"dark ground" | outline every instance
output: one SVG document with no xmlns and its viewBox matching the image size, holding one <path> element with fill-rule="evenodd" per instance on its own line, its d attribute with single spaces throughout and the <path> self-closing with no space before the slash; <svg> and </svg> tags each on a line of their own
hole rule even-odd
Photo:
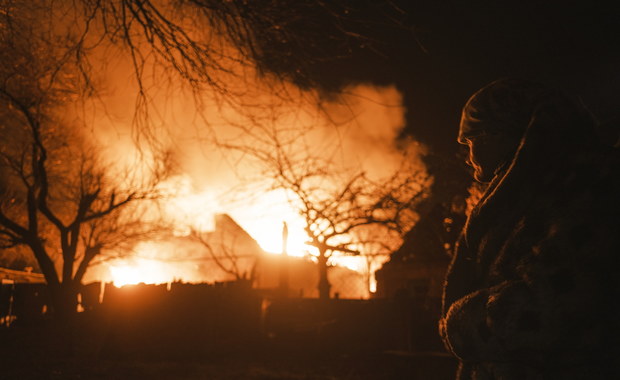
<svg viewBox="0 0 620 380">
<path fill-rule="evenodd" d="M 404 352 L 374 352 L 349 354 L 306 352 L 297 348 L 285 350 L 273 346 L 267 341 L 260 342 L 250 349 L 246 347 L 238 352 L 225 352 L 195 355 L 185 358 L 172 354 L 167 356 L 149 355 L 131 355 L 123 357 L 113 357 L 101 352 L 96 353 L 79 343 L 71 356 L 63 353 L 64 348 L 53 342 L 50 333 L 39 328 L 13 329 L 0 331 L 1 342 L 0 355 L 0 379 L 305 379 L 438 379 L 453 379 L 456 362 L 450 357 L 424 353 L 415 354 Z"/>
<path fill-rule="evenodd" d="M 305 379 L 436 379 L 440 380 L 454 378 L 453 362 L 445 359 L 412 358 L 383 355 L 370 355 L 366 357 L 359 357 L 287 359 L 239 358 L 224 358 L 199 360 L 133 360 L 129 361 L 109 360 L 77 361 L 73 360 L 51 361 L 43 359 L 35 361 L 26 359 L 2 364 L 2 379 Z"/>
<path fill-rule="evenodd" d="M 87 290 L 83 291 L 83 303 L 88 311 L 76 315 L 72 324 L 61 323 L 49 315 L 41 313 L 40 297 L 27 297 L 38 290 L 25 287 L 13 304 L 17 320 L 9 327 L 0 327 L 0 379 L 282 379 L 396 379 L 445 380 L 454 378 L 456 360 L 444 353 L 436 331 L 436 310 L 409 299 L 355 300 L 271 299 L 267 302 L 248 287 L 175 284 L 170 291 L 165 286 L 143 285 L 120 289 L 108 288 L 103 304 L 92 301 Z"/>
</svg>

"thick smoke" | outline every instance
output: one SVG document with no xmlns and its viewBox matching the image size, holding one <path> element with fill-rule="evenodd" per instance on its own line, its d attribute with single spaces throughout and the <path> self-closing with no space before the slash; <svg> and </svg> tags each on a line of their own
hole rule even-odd
<svg viewBox="0 0 620 380">
<path fill-rule="evenodd" d="M 268 252 L 280 252 L 282 222 L 289 224 L 289 255 L 302 256 L 311 251 L 304 243 L 303 221 L 290 206 L 286 192 L 273 190 L 268 173 L 253 153 L 262 150 L 268 152 L 275 140 L 282 143 L 291 159 L 303 161 L 316 156 L 329 164 L 329 170 L 345 173 L 361 171 L 377 181 L 407 164 L 424 172 L 424 166 L 420 158 L 424 148 L 415 142 L 398 140 L 404 126 L 406 110 L 402 104 L 402 95 L 395 86 L 354 85 L 327 99 L 313 91 L 302 90 L 277 78 L 257 75 L 250 66 L 232 67 L 230 72 L 221 72 L 221 82 L 229 83 L 229 93 L 201 91 L 174 80 L 155 66 L 147 66 L 142 85 L 146 88 L 148 96 L 137 103 L 138 84 L 132 73 L 132 67 L 123 51 L 109 47 L 94 54 L 105 63 L 97 78 L 104 90 L 75 113 L 91 127 L 87 132 L 106 156 L 111 170 L 131 168 L 147 177 L 165 156 L 170 160 L 167 176 L 160 185 L 165 196 L 159 209 L 163 218 L 172 226 L 176 237 L 187 235 L 190 230 L 208 231 L 213 229 L 213 219 L 216 214 L 228 213 Z M 175 242 L 176 248 L 162 242 L 157 250 L 151 245 L 149 260 L 160 259 L 176 268 L 169 271 L 174 278 L 182 277 L 178 273 L 187 273 L 186 280 L 196 281 L 200 279 L 194 262 L 183 263 L 183 257 L 191 256 L 195 246 L 180 247 L 184 244 L 181 239 Z M 357 261 L 343 258 L 342 264 L 361 272 L 368 269 L 362 258 Z M 112 274 L 104 268 L 94 268 L 91 277 L 108 277 Z M 221 278 L 212 274 L 203 273 L 205 282 Z M 137 250 L 143 257 L 146 251 L 143 244 Z"/>
</svg>

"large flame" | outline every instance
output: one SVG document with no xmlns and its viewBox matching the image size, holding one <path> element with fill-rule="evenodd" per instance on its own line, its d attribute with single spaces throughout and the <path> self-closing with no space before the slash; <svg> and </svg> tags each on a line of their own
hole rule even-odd
<svg viewBox="0 0 620 380">
<path fill-rule="evenodd" d="M 173 227 L 175 236 L 186 236 L 192 231 L 206 232 L 214 229 L 213 220 L 216 213 L 227 213 L 269 253 L 278 254 L 282 252 L 282 226 L 285 221 L 288 227 L 287 255 L 316 257 L 316 250 L 306 244 L 309 239 L 304 230 L 305 222 L 290 203 L 291 196 L 280 190 L 247 186 L 248 179 L 260 177 L 260 171 L 239 157 L 223 157 L 202 134 L 204 130 L 230 137 L 240 132 L 231 125 L 248 123 L 248 118 L 237 114 L 238 110 L 221 107 L 210 118 L 210 125 L 200 125 L 188 110 L 186 96 L 164 100 L 165 108 L 171 109 L 169 124 L 176 126 L 169 129 L 165 138 L 171 140 L 170 147 L 179 166 L 177 174 L 160 184 L 166 198 L 161 211 Z M 321 112 L 300 101 L 283 104 L 274 122 L 279 127 L 304 129 L 311 126 L 315 132 L 304 142 L 315 147 L 317 155 L 327 150 L 342 162 L 340 170 L 352 164 L 362 168 L 370 177 L 377 178 L 396 169 L 402 156 L 396 146 L 395 140 L 404 124 L 404 110 L 400 93 L 393 87 L 358 86 L 347 91 L 351 94 L 342 101 L 323 105 Z M 107 273 L 99 272 L 98 277 L 104 277 L 118 285 L 142 283 L 163 283 L 176 280 L 209 282 L 223 280 L 211 274 L 199 273 L 194 262 L 184 262 L 175 249 L 157 247 L 158 242 L 146 242 L 150 245 L 148 259 L 143 258 L 144 249 L 140 248 L 134 258 L 110 262 Z M 330 263 L 352 269 L 368 280 L 371 291 L 375 286 L 373 273 L 387 257 L 375 257 L 370 263 L 366 257 L 350 257 L 334 254 Z M 96 138 L 109 148 L 110 154 L 118 164 L 130 167 L 135 165 L 135 158 L 126 158 L 122 153 L 131 143 L 130 133 L 121 136 L 121 141 L 118 145 L 109 132 L 110 128 L 105 123 L 95 130 Z M 142 146 L 141 158 L 158 159 Z M 241 177 L 247 190 L 238 191 Z M 256 118 L 266 117 L 257 110 Z M 233 191 L 237 194 L 232 201 L 230 195 Z M 273 100 L 258 99 L 256 102 Z"/>
<path fill-rule="evenodd" d="M 113 284 L 118 287 L 121 287 L 127 285 L 133 285 L 141 283 L 156 284 L 166 282 L 168 282 L 167 268 L 163 267 L 156 262 L 148 261 L 141 262 L 137 261 L 130 264 L 110 265 L 109 268 L 111 275 Z"/>
<path fill-rule="evenodd" d="M 115 286 L 120 287 L 127 285 L 133 285 L 141 283 L 150 284 L 155 284 L 168 283 L 175 280 L 175 269 L 163 261 L 151 259 L 150 257 L 158 257 L 159 246 L 150 242 L 149 244 L 139 244 L 133 255 L 127 258 L 116 260 L 108 266 L 109 275 L 109 279 Z M 177 273 L 183 277 L 184 273 Z"/>
<path fill-rule="evenodd" d="M 209 84 L 197 83 L 189 89 L 186 75 L 171 75 L 176 71 L 158 64 L 163 59 L 147 49 L 150 35 L 139 32 L 139 22 L 129 31 L 136 54 L 127 54 L 127 44 L 117 47 L 101 38 L 103 25 L 90 19 L 86 25 L 73 22 L 70 34 L 81 35 L 84 28 L 90 28 L 91 33 L 83 33 L 86 61 L 94 66 L 88 77 L 89 84 L 102 84 L 94 97 L 63 106 L 62 113 L 67 120 L 80 120 L 89 127 L 68 131 L 92 135 L 93 142 L 106 154 L 105 167 L 116 186 L 121 188 L 135 186 L 124 173 L 138 174 L 138 181 L 158 177 L 149 170 L 160 166 L 163 156 L 172 155 L 174 175 L 159 185 L 165 196 L 158 211 L 169 224 L 176 240 L 140 242 L 131 252 L 113 252 L 119 259 L 106 261 L 90 272 L 90 279 L 105 279 L 119 286 L 138 283 L 163 283 L 175 280 L 212 282 L 226 279 L 222 273 L 208 272 L 205 255 L 182 239 L 192 231 L 207 232 L 213 229 L 213 217 L 218 213 L 228 213 L 268 252 L 277 254 L 282 252 L 282 223 L 288 224 L 287 253 L 292 256 L 316 255 L 316 251 L 307 245 L 303 219 L 290 204 L 286 193 L 268 188 L 238 191 L 241 182 L 245 185 L 264 174 L 240 155 L 223 157 L 220 141 L 239 141 L 250 146 L 262 137 L 255 134 L 262 131 L 283 130 L 296 132 L 311 130 L 304 141 L 289 140 L 290 150 L 294 155 L 300 143 L 319 157 L 331 157 L 336 170 L 357 167 L 375 180 L 397 169 L 401 155 L 396 143 L 405 122 L 402 96 L 395 86 L 358 85 L 344 90 L 337 101 L 315 102 L 323 98 L 319 92 L 300 88 L 280 77 L 273 77 L 244 61 L 241 52 L 212 30 L 205 29 L 205 23 L 189 21 L 176 7 L 164 10 L 182 16 L 184 34 L 203 37 L 213 48 L 218 61 L 209 72 Z M 334 255 L 331 262 L 372 277 L 378 259 L 370 263 L 366 257 L 350 257 Z M 82 19 L 84 9 L 66 3 L 55 12 L 67 16 L 62 20 Z M 52 21 L 53 36 L 66 30 Z M 180 70 L 190 70 L 192 65 L 181 65 Z M 231 202 L 229 195 L 236 192 L 236 199 Z M 181 58 L 171 52 L 174 60 Z"/>
<path fill-rule="evenodd" d="M 228 211 L 268 254 L 281 254 L 283 250 L 282 224 L 286 222 L 288 229 L 288 238 L 286 242 L 286 253 L 290 256 L 302 257 L 307 256 L 316 262 L 317 249 L 307 244 L 308 238 L 304 231 L 304 220 L 291 206 L 285 194 L 281 191 L 272 191 L 249 197 L 249 202 L 241 204 Z M 153 241 L 139 243 L 129 257 L 112 261 L 107 266 L 107 274 L 102 277 L 118 287 L 142 283 L 147 284 L 159 284 L 177 281 L 192 282 L 210 282 L 223 280 L 223 277 L 216 277 L 202 272 L 196 263 L 195 257 L 190 257 L 186 254 L 178 254 L 179 250 L 167 243 Z M 215 214 L 224 210 L 218 203 L 217 196 L 208 191 L 195 189 L 190 178 L 186 176 L 177 176 L 164 184 L 168 197 L 163 209 L 166 216 L 175 227 L 174 235 L 179 236 L 187 236 L 192 229 L 204 232 L 213 231 Z M 341 266 L 361 274 L 359 287 L 366 281 L 370 293 L 377 289 L 374 273 L 387 258 L 386 256 L 375 257 L 370 262 L 366 256 L 350 256 L 334 253 L 330 261 L 332 265 Z M 346 292 L 340 292 L 343 297 L 347 296 Z"/>
<path fill-rule="evenodd" d="M 145 242 L 137 244 L 129 256 L 111 261 L 106 267 L 106 273 L 101 274 L 102 280 L 113 283 L 117 287 L 142 283 L 147 284 L 160 284 L 180 281 L 194 283 L 207 281 L 201 270 L 199 263 L 191 257 L 187 260 L 178 259 L 187 255 L 178 253 L 173 243 L 155 242 Z"/>
</svg>

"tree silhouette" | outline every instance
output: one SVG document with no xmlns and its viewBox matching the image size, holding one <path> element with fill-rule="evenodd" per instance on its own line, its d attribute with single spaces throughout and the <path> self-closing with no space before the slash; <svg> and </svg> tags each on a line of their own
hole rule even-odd
<svg viewBox="0 0 620 380">
<path fill-rule="evenodd" d="M 191 91 L 198 109 L 202 106 L 207 92 L 219 104 L 234 107 L 240 112 L 252 113 L 252 103 L 243 97 L 253 82 L 271 83 L 291 82 L 306 88 L 320 87 L 316 64 L 338 60 L 363 46 L 369 48 L 377 43 L 359 31 L 368 25 L 368 12 L 376 19 L 377 11 L 385 13 L 386 25 L 400 13 L 389 0 L 374 4 L 373 12 L 364 11 L 371 3 L 342 0 L 331 2 L 316 0 L 221 1 L 217 0 L 154 1 L 150 0 L 82 0 L 70 2 L 38 0 L 32 2 L 8 1 L 1 5 L 2 29 L 21 34 L 22 25 L 37 24 L 51 47 L 65 44 L 67 36 L 73 40 L 71 49 L 57 59 L 74 61 L 75 72 L 91 90 L 96 92 L 107 86 L 97 77 L 106 67 L 127 64 L 137 86 L 134 121 L 136 137 L 144 137 L 157 146 L 157 131 L 151 119 L 157 115 L 155 98 L 158 92 L 181 86 Z M 279 96 L 286 97 L 286 91 L 280 91 Z"/>
<path fill-rule="evenodd" d="M 134 181 L 130 172 L 114 170 L 101 160 L 97 152 L 82 135 L 87 128 L 66 116 L 68 105 L 86 100 L 89 86 L 79 74 L 79 62 L 72 57 L 82 40 L 68 37 L 60 43 L 50 45 L 46 34 L 35 25 L 29 25 L 29 17 L 13 17 L 1 30 L 1 57 L 3 64 L 0 70 L 0 129 L 4 137 L 0 149 L 0 172 L 2 176 L 0 206 L 0 245 L 6 249 L 25 245 L 35 257 L 49 287 L 54 313 L 62 320 L 69 320 L 76 309 L 79 286 L 93 260 L 112 248 L 128 244 L 134 239 L 148 235 L 151 227 L 150 222 L 138 220 L 146 210 L 136 206 L 137 201 L 154 198 L 155 184 L 160 175 L 145 176 L 146 180 Z M 113 175 L 124 179 L 112 181 Z"/>
<path fill-rule="evenodd" d="M 335 51 L 347 52 L 349 47 L 366 39 L 351 31 L 355 7 L 351 1 L 328 3 L 321 1 L 268 1 L 264 2 L 199 0 L 177 2 L 141 0 L 84 0 L 73 2 L 41 0 L 32 2 L 8 1 L 0 4 L 0 57 L 3 63 L 0 69 L 0 102 L 5 139 L 2 152 L 3 196 L 0 217 L 2 246 L 27 245 L 34 254 L 51 290 L 58 314 L 73 310 L 75 290 L 90 262 L 114 241 L 119 245 L 127 237 L 142 235 L 141 225 L 124 214 L 134 201 L 148 198 L 152 184 L 113 185 L 110 172 L 102 169 L 103 164 L 80 131 L 62 110 L 65 106 L 98 96 L 102 87 L 97 74 L 106 64 L 102 58 L 114 47 L 128 58 L 138 85 L 135 120 L 137 134 L 147 136 L 154 145 L 158 143 L 149 111 L 152 89 L 178 80 L 190 86 L 197 98 L 209 91 L 248 113 L 254 112 L 244 100 L 249 75 L 256 77 L 271 75 L 307 86 L 313 85 L 312 61 L 333 58 Z M 341 190 L 345 200 L 368 179 L 360 172 L 349 185 Z M 319 35 L 334 43 L 324 52 L 316 41 Z M 53 258 L 58 252 L 63 263 L 59 276 Z M 333 210 L 322 203 L 317 210 Z M 231 76 L 237 79 L 231 87 Z"/>
<path fill-rule="evenodd" d="M 318 290 L 320 299 L 328 299 L 330 295 L 328 272 L 330 259 L 334 254 L 375 256 L 388 254 L 400 244 L 402 235 L 415 223 L 415 206 L 425 197 L 427 188 L 431 181 L 421 168 L 405 154 L 399 167 L 379 178 L 373 178 L 358 166 L 342 166 L 337 158 L 338 144 L 332 147 L 332 152 L 300 142 L 312 131 L 293 128 L 266 128 L 257 140 L 230 141 L 221 143 L 223 147 L 240 152 L 256 161 L 260 168 L 260 176 L 269 180 L 269 189 L 284 191 L 290 204 L 304 220 L 304 227 L 308 240 L 307 244 L 316 248 L 319 276 Z"/>
<path fill-rule="evenodd" d="M 371 49 L 379 43 L 361 32 L 382 22 L 384 27 L 400 25 L 399 20 L 403 12 L 392 1 L 364 2 L 349 0 L 326 1 L 318 0 L 277 0 L 257 1 L 235 0 L 226 1 L 212 0 L 163 1 L 139 0 L 108 1 L 100 0 L 82 0 L 86 15 L 90 15 L 104 26 L 101 30 L 105 37 L 128 48 L 134 62 L 136 75 L 143 74 L 143 64 L 147 62 L 149 54 L 172 68 L 185 79 L 196 85 L 204 84 L 227 93 L 230 87 L 217 74 L 231 70 L 230 63 L 237 65 L 257 65 L 260 73 L 270 73 L 285 77 L 300 85 L 307 86 L 318 86 L 312 67 L 316 63 L 334 60 L 350 54 L 353 49 L 363 46 Z"/>
<path fill-rule="evenodd" d="M 226 214 L 217 214 L 215 217 L 215 230 L 206 232 L 192 228 L 189 236 L 194 241 L 200 244 L 204 249 L 207 258 L 213 261 L 220 270 L 237 281 L 247 281 L 251 284 L 256 280 L 256 268 L 261 258 L 262 250 L 256 241 L 249 236 L 231 217 Z"/>
</svg>

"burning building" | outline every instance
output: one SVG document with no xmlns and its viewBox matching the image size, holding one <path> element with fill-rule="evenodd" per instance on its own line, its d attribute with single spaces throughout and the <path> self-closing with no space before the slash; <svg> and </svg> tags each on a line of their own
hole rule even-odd
<svg viewBox="0 0 620 380">
<path fill-rule="evenodd" d="M 318 270 L 316 262 L 309 256 L 291 256 L 266 252 L 229 214 L 215 214 L 214 219 L 214 229 L 210 231 L 173 237 L 162 241 L 152 242 L 138 245 L 137 253 L 127 258 L 113 261 L 107 265 L 108 274 L 103 270 L 95 271 L 102 276 L 101 280 L 112 282 L 118 286 L 140 283 L 168 283 L 177 281 L 195 283 L 212 283 L 242 280 L 251 282 L 255 288 L 271 294 L 279 294 L 277 290 L 282 288 L 282 271 L 288 274 L 287 296 L 317 297 Z M 366 298 L 368 294 L 363 275 L 348 268 L 335 265 L 330 268 L 330 281 L 332 285 L 332 296 L 339 296 L 345 298 Z"/>
</svg>

